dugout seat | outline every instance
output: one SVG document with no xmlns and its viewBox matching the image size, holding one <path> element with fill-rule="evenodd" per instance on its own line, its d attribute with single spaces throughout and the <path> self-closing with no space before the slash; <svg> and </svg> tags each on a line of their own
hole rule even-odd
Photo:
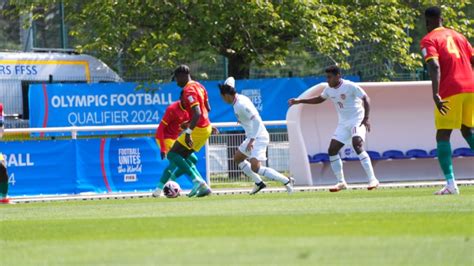
<svg viewBox="0 0 474 266">
<path fill-rule="evenodd" d="M 329 162 L 329 155 L 326 153 L 319 153 L 312 156 L 310 155 L 307 156 L 310 163 L 320 163 Z M 367 152 L 372 160 L 382 160 L 387 158 L 382 157 L 379 152 L 373 151 L 367 151 Z M 350 158 L 345 158 L 342 160 L 349 161 L 355 161 L 360 159 L 357 157 L 348 157 Z"/>
<path fill-rule="evenodd" d="M 414 159 L 437 158 L 437 149 L 434 149 L 429 152 L 421 149 L 412 149 L 404 153 L 399 150 L 389 150 L 382 153 L 382 156 L 379 152 L 373 151 L 367 151 L 372 161 L 382 160 L 393 159 Z M 309 163 L 320 163 L 329 162 L 329 155 L 326 153 L 320 153 L 313 155 L 307 155 Z M 474 157 L 474 152 L 469 148 L 458 148 L 453 151 L 452 157 Z M 357 157 L 347 157 L 342 159 L 345 161 L 356 161 L 360 159 Z"/>
<path fill-rule="evenodd" d="M 410 150 L 409 150 L 405 153 L 405 157 L 408 158 L 412 159 L 423 158 L 433 158 L 437 155 L 432 155 L 427 152 L 427 151 L 420 149 L 412 149 Z"/>
<path fill-rule="evenodd" d="M 321 163 L 328 162 L 329 162 L 329 155 L 326 153 L 319 153 L 314 155 L 313 155 L 310 161 L 312 163 L 318 163 L 323 162 Z"/>
<path fill-rule="evenodd" d="M 403 152 L 399 150 L 390 150 L 383 152 L 382 157 L 385 159 L 406 159 L 406 158 Z"/>
<path fill-rule="evenodd" d="M 474 156 L 474 152 L 469 148 L 458 148 L 453 151 L 453 157 L 472 157 Z"/>
<path fill-rule="evenodd" d="M 386 158 L 382 157 L 380 153 L 375 151 L 367 151 L 367 154 L 368 152 L 370 158 L 372 159 L 370 160 L 382 160 Z"/>
</svg>

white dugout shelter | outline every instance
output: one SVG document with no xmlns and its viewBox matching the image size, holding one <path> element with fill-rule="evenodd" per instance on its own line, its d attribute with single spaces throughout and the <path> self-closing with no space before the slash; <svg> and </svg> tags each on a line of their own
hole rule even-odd
<svg viewBox="0 0 474 266">
<path fill-rule="evenodd" d="M 372 129 L 367 135 L 365 149 L 369 151 L 377 178 L 383 182 L 434 180 L 444 180 L 443 176 L 436 157 L 436 147 L 434 119 L 434 104 L 432 99 L 431 82 L 427 81 L 418 82 L 374 82 L 358 83 L 367 93 L 371 100 L 370 120 Z M 327 156 L 327 150 L 338 120 L 336 111 L 331 101 L 329 100 L 317 105 L 300 104 L 292 106 L 287 113 L 287 123 L 289 138 L 290 171 L 295 178 L 297 185 L 326 185 L 335 183 L 336 179 L 332 172 Z M 458 130 L 454 130 L 451 137 L 454 171 L 457 179 L 474 179 L 474 154 Z M 341 151 L 341 156 L 344 160 L 344 171 L 347 181 L 351 183 L 359 183 L 366 182 L 366 176 L 356 156 L 350 147 L 344 147 Z M 327 83 L 320 83 L 310 88 L 297 98 L 310 98 L 320 95 Z"/>
</svg>

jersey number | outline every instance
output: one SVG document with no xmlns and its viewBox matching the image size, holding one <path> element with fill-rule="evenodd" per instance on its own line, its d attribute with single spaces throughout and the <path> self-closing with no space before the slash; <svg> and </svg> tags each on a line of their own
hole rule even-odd
<svg viewBox="0 0 474 266">
<path fill-rule="evenodd" d="M 343 109 L 344 107 L 343 103 L 341 102 L 337 102 L 338 105 L 340 109 Z"/>
<path fill-rule="evenodd" d="M 454 41 L 452 36 L 448 36 L 447 39 L 447 48 L 449 53 L 451 54 L 455 54 L 456 56 L 456 58 L 460 58 L 460 54 L 458 49 Z"/>
</svg>

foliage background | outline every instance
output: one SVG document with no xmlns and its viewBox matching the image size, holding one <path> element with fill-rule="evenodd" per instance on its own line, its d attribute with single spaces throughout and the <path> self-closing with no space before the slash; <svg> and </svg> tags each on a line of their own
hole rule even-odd
<svg viewBox="0 0 474 266">
<path fill-rule="evenodd" d="M 423 11 L 427 6 L 436 5 L 442 6 L 446 25 L 461 32 L 472 41 L 474 37 L 473 18 L 474 7 L 471 1 L 446 0 L 442 1 L 375 0 L 359 1 L 234 1 L 230 0 L 206 1 L 129 0 L 125 1 L 96 0 L 92 1 L 5 1 L 1 3 L 0 36 L 0 50 L 22 50 L 20 28 L 34 29 L 34 47 L 57 48 L 61 46 L 60 27 L 60 3 L 64 5 L 66 30 L 68 34 L 67 47 L 75 49 L 79 52 L 92 54 L 102 60 L 129 80 L 169 80 L 171 70 L 179 63 L 189 64 L 198 79 L 222 79 L 227 75 L 233 75 L 238 78 L 249 78 L 316 75 L 323 73 L 324 66 L 337 63 L 344 68 L 346 74 L 358 74 L 365 80 L 412 80 L 425 78 L 418 46 L 419 41 L 425 33 Z"/>
</svg>

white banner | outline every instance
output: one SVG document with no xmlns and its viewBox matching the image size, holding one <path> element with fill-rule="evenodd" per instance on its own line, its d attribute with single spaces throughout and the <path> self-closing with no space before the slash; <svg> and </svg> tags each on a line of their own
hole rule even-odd
<svg viewBox="0 0 474 266">
<path fill-rule="evenodd" d="M 78 60 L 74 61 L 70 60 L 0 60 L 0 79 L 38 80 L 49 80 L 49 76 L 52 75 L 54 80 L 54 76 L 65 77 L 69 77 L 75 81 L 90 81 L 90 74 L 89 63 L 86 61 Z"/>
</svg>

